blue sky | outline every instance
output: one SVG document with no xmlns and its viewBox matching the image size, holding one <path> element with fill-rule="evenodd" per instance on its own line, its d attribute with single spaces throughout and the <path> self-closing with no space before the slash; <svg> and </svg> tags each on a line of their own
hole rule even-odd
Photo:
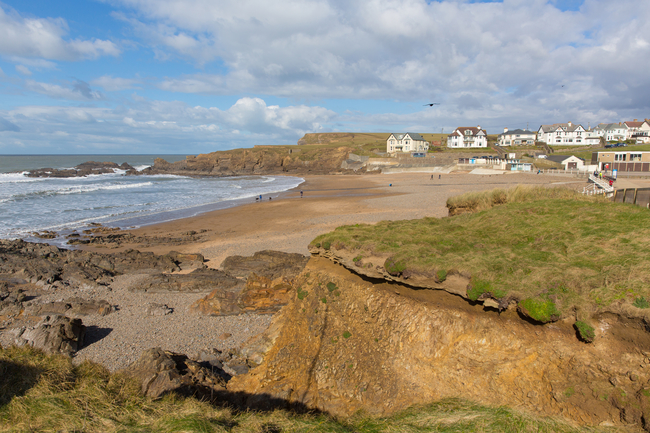
<svg viewBox="0 0 650 433">
<path fill-rule="evenodd" d="M 505 0 L 501 1 L 429 0 L 301 0 L 269 2 L 265 0 L 61 0 L 0 0 L 0 154 L 123 153 L 171 153 L 192 154 L 264 144 L 294 144 L 304 133 L 339 131 L 366 132 L 450 132 L 457 126 L 481 126 L 491 133 L 500 133 L 504 127 L 537 129 L 541 124 L 571 121 L 585 126 L 650 117 L 650 2 L 639 0 Z M 441 103 L 432 107 L 423 106 L 431 101 Z"/>
</svg>

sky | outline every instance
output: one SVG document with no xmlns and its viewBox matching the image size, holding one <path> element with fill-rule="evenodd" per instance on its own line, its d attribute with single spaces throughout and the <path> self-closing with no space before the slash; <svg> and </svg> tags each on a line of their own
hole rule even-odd
<svg viewBox="0 0 650 433">
<path fill-rule="evenodd" d="M 450 133 L 458 126 L 480 126 L 490 134 L 502 133 L 504 127 L 537 130 L 541 124 L 572 122 L 588 126 L 650 117 L 650 2 L 646 0 L 519 0 L 488 1 L 446 0 L 32 0 L 0 0 L 0 154 L 193 154 L 263 145 L 295 144 L 306 133 L 331 132 L 385 132 Z"/>
</svg>

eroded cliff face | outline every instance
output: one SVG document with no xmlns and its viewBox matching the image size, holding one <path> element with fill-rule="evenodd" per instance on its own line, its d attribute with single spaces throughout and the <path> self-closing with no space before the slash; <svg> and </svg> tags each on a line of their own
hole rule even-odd
<svg viewBox="0 0 650 433">
<path fill-rule="evenodd" d="M 643 319 L 626 319 L 623 314 L 603 313 L 593 319 L 597 325 L 595 342 L 587 345 L 577 339 L 571 322 L 558 322 L 541 326 L 524 321 L 513 308 L 500 313 L 442 290 L 418 289 L 399 283 L 365 279 L 324 258 L 312 257 L 301 275 L 296 279 L 293 299 L 276 318 L 269 341 L 275 341 L 261 365 L 248 374 L 236 377 L 228 385 L 229 390 L 268 395 L 340 415 L 348 415 L 360 410 L 375 414 L 388 414 L 415 404 L 428 402 L 447 397 L 460 397 L 491 405 L 507 405 L 549 415 L 562 415 L 583 423 L 645 424 L 650 411 L 650 337 Z"/>
<path fill-rule="evenodd" d="M 345 171 L 340 168 L 353 149 L 347 147 L 331 148 L 321 148 L 317 150 L 303 150 L 289 149 L 275 146 L 267 148 L 263 147 L 251 149 L 239 149 L 232 151 L 223 151 L 195 156 L 188 156 L 186 160 L 169 163 L 161 159 L 156 159 L 153 166 L 142 172 L 147 174 L 164 173 L 190 175 L 202 175 L 223 176 L 246 175 L 277 174 L 281 173 L 290 174 L 326 174 Z"/>
</svg>

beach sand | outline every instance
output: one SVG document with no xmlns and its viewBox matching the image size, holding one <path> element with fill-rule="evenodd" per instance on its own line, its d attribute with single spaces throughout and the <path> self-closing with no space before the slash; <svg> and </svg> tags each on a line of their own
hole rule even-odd
<svg viewBox="0 0 650 433">
<path fill-rule="evenodd" d="M 147 247 L 135 244 L 123 246 L 161 254 L 174 250 L 185 253 L 203 253 L 209 267 L 218 268 L 225 258 L 232 255 L 249 255 L 267 249 L 308 255 L 308 244 L 317 236 L 342 225 L 430 217 L 447 217 L 445 204 L 448 197 L 466 192 L 513 187 L 520 184 L 535 185 L 559 185 L 581 190 L 586 184 L 586 179 L 566 176 L 550 176 L 531 174 L 496 174 L 492 175 L 444 174 L 438 180 L 438 174 L 408 173 L 409 174 L 307 176 L 303 185 L 272 200 L 267 199 L 233 208 L 211 212 L 194 217 L 135 229 L 134 234 L 141 236 L 174 236 L 184 232 L 208 230 L 202 243 L 183 245 Z M 144 350 L 155 347 L 195 356 L 202 350 L 236 348 L 268 326 L 272 317 L 252 314 L 223 317 L 200 316 L 189 312 L 189 306 L 208 293 L 177 294 L 173 293 L 159 294 L 135 293 L 128 291 L 128 279 L 138 276 L 117 279 L 110 291 L 91 289 L 77 290 L 73 293 L 52 293 L 53 297 L 77 296 L 90 299 L 105 299 L 119 309 L 106 316 L 86 316 L 83 320 L 88 329 L 87 345 L 76 354 L 75 363 L 87 359 L 103 364 L 111 370 L 123 368 L 135 361 Z M 174 309 L 174 313 L 163 316 L 148 316 L 144 311 L 147 303 L 165 304 Z M 99 249 L 95 251 L 114 253 L 120 249 Z"/>
<path fill-rule="evenodd" d="M 173 250 L 185 253 L 202 253 L 208 261 L 208 267 L 218 268 L 223 260 L 230 255 L 251 255 L 257 251 L 269 249 L 308 255 L 308 244 L 318 235 L 332 230 L 341 225 L 364 223 L 374 223 L 384 220 L 397 220 L 447 216 L 446 201 L 448 197 L 466 192 L 513 187 L 519 184 L 535 185 L 539 184 L 565 186 L 581 190 L 586 184 L 585 179 L 566 176 L 551 176 L 512 173 L 488 175 L 456 174 L 434 174 L 433 180 L 429 173 L 403 173 L 359 176 L 355 175 L 305 176 L 305 183 L 273 200 L 264 199 L 233 208 L 211 212 L 190 218 L 133 229 L 132 233 L 139 236 L 173 237 L 185 232 L 207 230 L 204 242 L 189 245 L 149 247 L 133 244 L 124 247 L 163 254 Z"/>
</svg>

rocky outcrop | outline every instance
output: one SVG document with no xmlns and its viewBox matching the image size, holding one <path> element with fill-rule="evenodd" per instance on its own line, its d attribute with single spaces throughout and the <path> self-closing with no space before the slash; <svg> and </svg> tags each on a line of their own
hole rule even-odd
<svg viewBox="0 0 650 433">
<path fill-rule="evenodd" d="M 507 405 L 548 415 L 561 415 L 582 423 L 644 424 L 650 413 L 650 335 L 644 320 L 626 318 L 625 312 L 601 314 L 591 318 L 597 331 L 593 343 L 587 344 L 577 340 L 572 320 L 545 325 L 534 324 L 522 318 L 513 307 L 500 313 L 441 290 L 417 289 L 401 283 L 365 279 L 324 258 L 314 257 L 294 282 L 293 300 L 276 317 L 274 343 L 259 366 L 247 374 L 235 377 L 228 384 L 228 391 L 269 396 L 338 415 L 348 415 L 360 410 L 379 415 L 392 413 L 418 403 L 425 403 L 448 397 L 460 397 L 491 405 Z"/>
<path fill-rule="evenodd" d="M 134 291 L 142 291 L 155 293 L 166 292 L 173 292 L 204 293 L 216 290 L 227 292 L 240 292 L 245 283 L 243 281 L 233 277 L 222 271 L 214 269 L 205 268 L 203 269 L 197 269 L 187 274 L 155 274 L 146 279 L 134 284 L 130 289 Z"/>
<path fill-rule="evenodd" d="M 239 278 L 246 278 L 253 273 L 257 275 L 275 279 L 279 277 L 285 277 L 292 278 L 298 275 L 304 268 L 310 257 L 295 253 L 286 253 L 277 251 L 265 250 L 257 252 L 252 256 L 230 256 L 225 259 L 221 265 L 221 268 L 230 275 Z"/>
<path fill-rule="evenodd" d="M 96 315 L 105 316 L 116 310 L 115 307 L 104 300 L 87 300 L 75 297 L 62 301 L 42 303 L 38 303 L 33 301 L 25 303 L 24 308 L 24 314 L 28 316 L 64 315 L 70 318 L 77 318 L 89 315 Z"/>
<path fill-rule="evenodd" d="M 103 162 L 87 161 L 89 162 L 82 163 L 71 169 L 59 169 L 45 168 L 33 170 L 27 173 L 27 177 L 33 177 L 44 178 L 42 177 L 58 178 L 81 177 L 91 175 L 114 173 L 118 170 L 123 170 L 127 172 L 127 174 L 135 174 L 136 170 L 126 162 L 120 165 L 113 162 Z"/>
<path fill-rule="evenodd" d="M 263 251 L 255 253 L 252 257 L 234 256 L 226 258 L 222 264 L 224 271 L 224 278 L 228 277 L 232 279 L 216 288 L 210 294 L 196 302 L 191 308 L 195 312 L 210 315 L 231 315 L 246 312 L 254 312 L 263 314 L 276 312 L 290 300 L 293 279 L 303 270 L 309 258 L 298 254 L 273 251 Z"/>
<path fill-rule="evenodd" d="M 85 327 L 82 323 L 81 319 L 72 319 L 64 316 L 56 315 L 46 316 L 33 328 L 27 329 L 18 335 L 16 342 L 19 346 L 26 344 L 50 354 L 57 353 L 61 353 L 70 356 L 82 347 L 85 333 Z"/>
<path fill-rule="evenodd" d="M 252 149 L 241 149 L 189 156 L 184 160 L 170 163 L 161 159 L 155 159 L 154 165 L 142 171 L 143 174 L 157 174 L 161 173 L 187 175 L 235 176 L 239 175 L 288 174 L 326 174 L 348 172 L 354 171 L 342 169 L 342 163 L 346 160 L 353 149 L 348 147 L 331 148 L 327 147 L 309 150 L 296 149 L 273 146 L 260 146 Z"/>
<path fill-rule="evenodd" d="M 76 287 L 106 285 L 116 275 L 136 272 L 141 273 L 155 273 L 179 271 L 186 258 L 176 253 L 158 256 L 152 253 L 133 250 L 128 250 L 118 254 L 101 254 L 84 251 L 64 250 L 51 245 L 25 242 L 21 240 L 0 240 L 0 281 L 12 281 L 11 285 L 30 283 L 45 285 L 63 284 Z M 195 256 L 194 262 L 200 261 L 203 257 Z"/>
<path fill-rule="evenodd" d="M 141 384 L 142 392 L 149 397 L 158 398 L 170 392 L 174 392 L 189 396 L 195 396 L 199 398 L 209 398 L 216 391 L 223 391 L 225 383 L 223 377 L 213 373 L 214 368 L 208 368 L 182 354 L 165 351 L 159 348 L 154 348 L 144 352 L 138 361 L 125 370 L 126 374 L 138 380 Z"/>
</svg>

